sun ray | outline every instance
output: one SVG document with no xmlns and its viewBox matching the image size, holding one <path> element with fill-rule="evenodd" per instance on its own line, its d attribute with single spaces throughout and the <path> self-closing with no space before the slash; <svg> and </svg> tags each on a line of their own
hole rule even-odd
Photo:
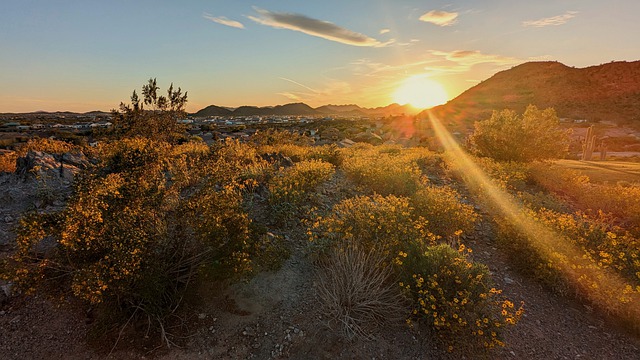
<svg viewBox="0 0 640 360">
<path fill-rule="evenodd" d="M 438 138 L 456 167 L 463 169 L 466 175 L 462 178 L 471 191 L 485 196 L 490 210 L 495 215 L 507 220 L 522 233 L 526 235 L 527 239 L 540 256 L 558 266 L 564 277 L 573 284 L 576 291 L 602 310 L 622 318 L 632 319 L 636 324 L 640 324 L 640 297 L 637 292 L 629 291 L 627 284 L 619 275 L 613 272 L 593 267 L 588 260 L 583 258 L 580 250 L 562 235 L 525 215 L 521 208 L 510 194 L 496 186 L 490 178 L 462 149 L 436 116 L 429 112 L 428 119 Z M 565 259 L 570 261 L 561 261 Z"/>
</svg>

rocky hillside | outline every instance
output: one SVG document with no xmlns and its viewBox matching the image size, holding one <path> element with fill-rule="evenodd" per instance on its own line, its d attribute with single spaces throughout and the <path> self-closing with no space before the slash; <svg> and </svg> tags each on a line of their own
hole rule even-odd
<svg viewBox="0 0 640 360">
<path fill-rule="evenodd" d="M 492 111 L 507 108 L 522 112 L 528 104 L 533 104 L 541 108 L 554 107 L 561 118 L 584 119 L 595 121 L 612 121 L 619 124 L 640 125 L 640 61 L 632 62 L 616 62 L 583 68 L 570 67 L 558 62 L 528 62 L 498 73 L 466 91 L 446 104 L 432 109 L 437 115 L 470 124 L 474 121 L 489 117 Z"/>
</svg>

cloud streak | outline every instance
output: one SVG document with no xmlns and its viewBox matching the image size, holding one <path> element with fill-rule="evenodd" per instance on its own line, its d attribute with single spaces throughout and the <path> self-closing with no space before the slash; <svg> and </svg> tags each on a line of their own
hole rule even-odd
<svg viewBox="0 0 640 360">
<path fill-rule="evenodd" d="M 534 20 L 523 21 L 522 25 L 526 27 L 537 27 L 556 26 L 564 24 L 576 16 L 578 12 L 574 11 L 567 11 L 566 13 L 561 15 L 545 18 Z"/>
<path fill-rule="evenodd" d="M 329 22 L 315 19 L 300 14 L 272 12 L 264 9 L 254 8 L 261 16 L 248 16 L 248 18 L 257 23 L 279 29 L 286 29 L 301 32 L 306 34 L 349 45 L 367 47 L 381 47 L 390 44 L 390 42 L 383 43 L 366 35 L 352 31 Z"/>
<path fill-rule="evenodd" d="M 241 23 L 237 21 L 229 19 L 223 16 L 218 17 L 214 17 L 213 15 L 206 13 L 204 13 L 203 16 L 204 18 L 216 23 L 231 27 L 240 29 L 244 29 L 244 25 Z"/>
<path fill-rule="evenodd" d="M 436 10 L 432 10 L 420 16 L 419 20 L 424 22 L 428 22 L 440 26 L 451 26 L 457 22 L 458 12 L 449 12 Z"/>
<path fill-rule="evenodd" d="M 519 63 L 523 61 L 513 57 L 509 57 L 500 55 L 484 54 L 476 50 L 457 50 L 452 52 L 434 51 L 430 51 L 433 55 L 445 57 L 448 61 L 454 62 L 467 68 L 469 68 L 474 65 L 484 63 L 491 63 L 499 65 L 506 65 Z"/>
</svg>

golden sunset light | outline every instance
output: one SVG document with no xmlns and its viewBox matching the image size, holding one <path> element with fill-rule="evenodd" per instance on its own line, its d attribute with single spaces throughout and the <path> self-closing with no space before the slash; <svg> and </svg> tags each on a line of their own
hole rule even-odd
<svg viewBox="0 0 640 360">
<path fill-rule="evenodd" d="M 578 359 L 639 360 L 640 336 L 640 44 L 639 0 L 489 1 L 350 0 L 296 1 L 29 1 L 4 1 L 1 9 L 0 104 L 0 359 L 220 359 Z"/>
<path fill-rule="evenodd" d="M 398 89 L 394 92 L 393 97 L 394 101 L 400 104 L 409 104 L 417 108 L 422 109 L 430 108 L 439 105 L 446 103 L 449 98 L 445 90 L 441 84 L 423 75 L 416 75 L 410 77 L 403 81 Z"/>
</svg>

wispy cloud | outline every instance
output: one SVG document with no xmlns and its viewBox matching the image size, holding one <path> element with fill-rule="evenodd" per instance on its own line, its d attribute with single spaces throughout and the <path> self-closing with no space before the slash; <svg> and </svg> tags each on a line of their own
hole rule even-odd
<svg viewBox="0 0 640 360">
<path fill-rule="evenodd" d="M 434 51 L 430 51 L 434 55 L 443 57 L 452 62 L 454 62 L 464 67 L 469 68 L 474 65 L 484 63 L 491 63 L 499 65 L 508 65 L 522 62 L 522 60 L 517 58 L 499 55 L 488 54 L 484 54 L 476 50 L 457 50 L 452 52 Z"/>
<path fill-rule="evenodd" d="M 244 29 L 244 25 L 241 23 L 237 21 L 229 19 L 223 16 L 218 17 L 214 17 L 213 15 L 206 13 L 204 13 L 203 16 L 204 18 L 214 22 L 220 24 L 231 27 L 242 29 Z"/>
<path fill-rule="evenodd" d="M 379 35 L 380 33 L 381 35 L 387 33 L 391 32 L 390 31 L 390 29 L 386 28 L 382 29 L 379 31 Z"/>
<path fill-rule="evenodd" d="M 329 22 L 315 19 L 299 14 L 272 12 L 264 9 L 254 8 L 261 16 L 248 16 L 248 18 L 260 24 L 280 29 L 286 29 L 301 32 L 310 35 L 341 43 L 354 46 L 375 47 L 381 47 L 390 44 L 390 42 L 383 43 L 366 35 L 352 31 Z"/>
<path fill-rule="evenodd" d="M 284 77 L 280 77 L 280 79 L 294 84 L 304 88 L 314 93 L 318 93 L 318 91 L 312 88 L 298 82 Z"/>
<path fill-rule="evenodd" d="M 300 91 L 292 90 L 279 92 L 276 94 L 283 96 L 292 101 L 316 104 L 325 104 L 329 103 L 337 98 L 347 99 L 355 93 L 349 83 L 344 81 L 333 79 L 327 79 L 316 89 L 305 85 L 297 81 L 282 77 L 279 78 L 310 91 Z"/>
<path fill-rule="evenodd" d="M 556 26 L 564 24 L 576 16 L 579 13 L 575 11 L 567 11 L 566 13 L 561 15 L 535 20 L 524 21 L 522 24 L 523 26 L 532 27 L 537 27 Z"/>
<path fill-rule="evenodd" d="M 432 10 L 420 16 L 419 20 L 441 26 L 449 26 L 454 24 L 457 22 L 458 12 L 451 12 L 436 10 Z"/>
</svg>

